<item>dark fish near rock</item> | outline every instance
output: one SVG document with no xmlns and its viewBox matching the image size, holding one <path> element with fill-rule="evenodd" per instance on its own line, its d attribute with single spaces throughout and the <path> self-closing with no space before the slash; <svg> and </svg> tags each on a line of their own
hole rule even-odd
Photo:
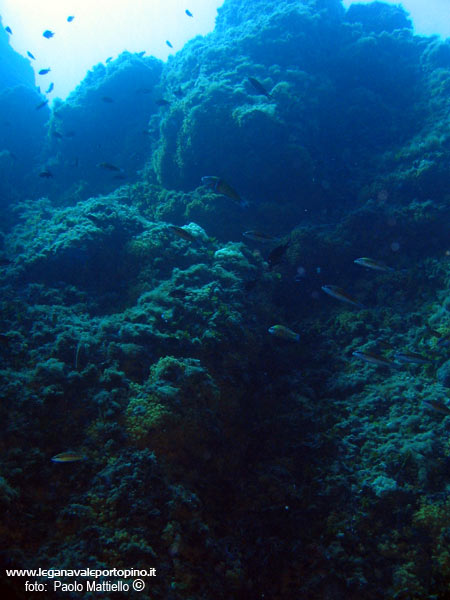
<svg viewBox="0 0 450 600">
<path fill-rule="evenodd" d="M 438 331 L 434 329 L 433 329 L 427 324 L 425 324 L 425 328 L 428 334 L 434 337 L 439 338 L 440 338 L 442 334 Z"/>
<path fill-rule="evenodd" d="M 390 267 L 379 261 L 377 261 L 367 257 L 363 257 L 354 260 L 354 263 L 361 266 L 374 270 L 384 272 L 392 272 L 395 270 L 391 267 Z"/>
<path fill-rule="evenodd" d="M 173 48 L 173 47 L 172 43 L 168 40 L 166 40 L 166 43 L 168 47 Z"/>
<path fill-rule="evenodd" d="M 48 94 L 52 92 L 54 88 L 54 84 L 52 81 L 49 86 L 45 93 Z"/>
<path fill-rule="evenodd" d="M 34 108 L 36 108 L 36 110 L 38 110 L 42 108 L 47 105 L 49 101 L 48 100 L 47 98 L 46 100 L 42 102 Z"/>
<path fill-rule="evenodd" d="M 155 100 L 155 104 L 159 106 L 170 106 L 170 102 L 167 100 L 163 98 L 158 98 L 160 99 Z"/>
<path fill-rule="evenodd" d="M 285 244 L 282 244 L 273 249 L 269 254 L 267 258 L 267 261 L 269 265 L 269 268 L 273 268 L 273 267 L 281 262 L 291 242 L 289 239 Z"/>
<path fill-rule="evenodd" d="M 366 308 L 363 304 L 356 299 L 351 296 L 341 288 L 337 286 L 333 285 L 325 285 L 321 287 L 324 292 L 338 300 L 349 303 L 350 304 L 356 306 L 360 308 Z"/>
<path fill-rule="evenodd" d="M 375 354 L 370 352 L 359 351 L 355 351 L 351 353 L 353 356 L 371 364 L 379 366 L 384 366 L 396 369 L 400 366 L 396 364 L 383 356 Z"/>
<path fill-rule="evenodd" d="M 43 69 L 39 70 L 38 74 L 40 75 L 44 75 L 50 72 L 52 70 L 49 68 L 45 69 Z"/>
<path fill-rule="evenodd" d="M 8 26 L 5 27 L 6 32 L 12 35 L 12 31 L 10 27 Z"/>
<path fill-rule="evenodd" d="M 186 241 L 193 242 L 197 240 L 197 237 L 192 234 L 187 230 L 181 227 L 180 227 L 173 225 L 168 225 L 169 229 L 176 235 Z"/>
<path fill-rule="evenodd" d="M 272 326 L 268 330 L 268 332 L 276 337 L 278 337 L 285 340 L 298 342 L 300 338 L 299 334 L 286 327 L 282 325 L 277 324 Z"/>
<path fill-rule="evenodd" d="M 49 30 L 45 30 L 43 33 L 43 37 L 47 38 L 48 39 L 52 38 L 54 35 L 54 33 L 53 32 Z"/>
<path fill-rule="evenodd" d="M 86 460 L 86 456 L 78 452 L 67 451 L 69 452 L 63 452 L 52 457 L 51 460 L 52 462 L 63 463 L 83 461 Z"/>
<path fill-rule="evenodd" d="M 183 300 L 186 298 L 187 292 L 184 290 L 179 288 L 175 288 L 169 292 L 169 296 L 176 299 Z"/>
<path fill-rule="evenodd" d="M 68 16 L 67 18 L 67 22 L 69 22 L 69 23 L 73 21 L 75 17 L 73 16 Z"/>
<path fill-rule="evenodd" d="M 425 399 L 421 401 L 423 402 L 423 403 L 426 407 L 431 409 L 444 415 L 450 415 L 450 407 L 445 403 L 443 401 L 430 399 L 431 400 Z"/>
<path fill-rule="evenodd" d="M 27 51 L 27 55 L 32 59 L 35 60 L 35 57 L 31 52 Z"/>
<path fill-rule="evenodd" d="M 185 12 L 187 16 L 192 17 L 193 17 L 193 14 L 187 9 L 186 8 Z"/>
<path fill-rule="evenodd" d="M 266 96 L 267 98 L 271 98 L 271 95 L 265 88 L 258 80 L 254 78 L 249 76 L 248 80 L 259 93 Z"/>
<path fill-rule="evenodd" d="M 253 241 L 261 242 L 265 243 L 269 242 L 273 242 L 277 240 L 277 238 L 275 237 L 260 231 L 255 230 L 251 230 L 243 233 L 242 235 L 247 238 Z"/>
<path fill-rule="evenodd" d="M 114 101 L 114 99 L 108 96 L 104 96 L 101 98 L 103 102 L 108 103 L 113 103 Z"/>
<path fill-rule="evenodd" d="M 230 185 L 223 180 L 216 176 L 205 176 L 201 178 L 202 184 L 207 186 L 212 189 L 216 193 L 224 195 L 230 198 L 239 203 L 243 207 L 248 205 Z"/>
<path fill-rule="evenodd" d="M 113 164 L 106 162 L 100 162 L 102 163 L 98 163 L 97 166 L 106 170 L 117 172 L 121 172 L 121 168 L 120 168 Z"/>
<path fill-rule="evenodd" d="M 402 363 L 421 364 L 425 364 L 434 363 L 435 361 L 434 359 L 430 359 L 422 355 L 415 353 L 407 351 L 398 351 L 394 353 L 394 357 L 398 362 Z"/>
<path fill-rule="evenodd" d="M 45 169 L 39 173 L 39 177 L 44 178 L 49 178 L 53 177 L 53 175 L 49 169 Z"/>
<path fill-rule="evenodd" d="M 136 94 L 148 94 L 152 92 L 153 91 L 149 88 L 141 87 L 143 88 L 139 88 L 136 90 Z"/>
<path fill-rule="evenodd" d="M 87 215 L 86 213 L 86 218 L 90 219 L 95 225 L 99 227 L 101 226 L 103 222 L 101 218 L 93 214 L 89 213 Z"/>
</svg>

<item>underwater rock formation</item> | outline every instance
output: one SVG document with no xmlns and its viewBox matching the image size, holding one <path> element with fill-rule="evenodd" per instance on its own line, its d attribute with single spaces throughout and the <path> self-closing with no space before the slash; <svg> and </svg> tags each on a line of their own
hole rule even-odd
<svg viewBox="0 0 450 600">
<path fill-rule="evenodd" d="M 155 101 L 159 98 L 158 85 L 163 63 L 157 59 L 123 52 L 116 60 L 95 66 L 83 81 L 65 102 L 55 101 L 49 128 L 45 156 L 53 174 L 50 190 L 52 197 L 61 196 L 69 203 L 75 198 L 81 200 L 101 191 L 109 191 L 136 178 L 136 172 L 144 166 L 148 149 L 148 122 L 151 115 L 159 110 Z"/>
<path fill-rule="evenodd" d="M 323 206 L 333 198 L 340 205 L 348 205 L 348 196 L 357 196 L 367 181 L 367 170 L 377 165 L 377 178 L 386 177 L 401 166 L 391 160 L 400 145 L 416 147 L 418 139 L 432 136 L 423 130 L 423 123 L 438 125 L 443 122 L 438 104 L 427 102 L 432 91 L 437 73 L 420 68 L 421 55 L 427 56 L 435 43 L 439 46 L 440 60 L 445 62 L 445 43 L 414 38 L 408 17 L 402 9 L 382 4 L 353 7 L 346 15 L 337 2 L 277 3 L 276 9 L 264 3 L 240 6 L 228 1 L 220 10 L 216 30 L 205 38 L 193 40 L 166 65 L 162 77 L 163 85 L 180 86 L 184 95 L 169 106 L 162 119 L 154 120 L 152 130 L 157 138 L 153 162 L 159 180 L 165 187 L 191 189 L 197 186 L 203 174 L 218 174 L 239 187 L 242 196 L 260 205 L 273 202 L 288 204 L 295 193 L 298 209 Z M 435 135 L 436 153 L 422 164 L 431 173 L 424 185 L 412 171 L 414 193 L 423 193 L 438 168 L 441 184 L 444 167 L 437 150 L 445 151 L 445 134 Z M 268 95 L 254 87 L 248 77 L 256 78 Z M 418 114 L 431 112 L 428 117 L 417 119 Z"/>
<path fill-rule="evenodd" d="M 22 568 L 90 566 L 94 568 L 157 568 L 141 597 L 145 600 L 236 599 L 312 600 L 447 599 L 450 576 L 448 541 L 450 506 L 448 494 L 450 290 L 449 247 L 449 43 L 415 36 L 404 10 L 380 3 L 344 10 L 339 0 L 225 0 L 212 34 L 194 39 L 165 63 L 126 52 L 114 62 L 97 66 L 66 102 L 56 102 L 46 129 L 47 106 L 36 111 L 32 87 L 4 90 L 10 106 L 24 98 L 36 144 L 28 147 L 25 136 L 5 136 L 0 160 L 11 160 L 9 142 L 30 153 L 9 197 L 11 205 L 0 240 L 0 439 L 1 566 Z M 269 335 L 275 326 L 295 333 L 295 340 Z M 341 291 L 332 297 L 322 292 L 332 286 Z"/>
</svg>

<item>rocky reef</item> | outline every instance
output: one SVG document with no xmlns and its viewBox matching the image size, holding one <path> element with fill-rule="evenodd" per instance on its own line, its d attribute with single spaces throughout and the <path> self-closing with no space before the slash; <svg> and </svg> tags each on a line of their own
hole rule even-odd
<svg viewBox="0 0 450 600">
<path fill-rule="evenodd" d="M 0 97 L 26 120 L 33 145 L 19 127 L 9 137 L 2 128 L 0 160 L 4 160 L 0 270 L 0 414 L 1 418 L 0 503 L 2 514 L 0 565 L 4 568 L 156 569 L 141 599 L 347 599 L 446 600 L 450 578 L 448 536 L 450 508 L 448 487 L 450 406 L 449 129 L 450 54 L 448 42 L 415 36 L 408 15 L 398 7 L 377 2 L 344 10 L 339 0 L 225 0 L 212 34 L 194 39 L 165 63 L 128 52 L 108 64 L 96 66 L 67 100 L 36 109 L 42 100 L 32 86 L 5 88 Z M 24 598 L 22 582 L 4 578 L 12 593 Z M 54 592 L 51 597 L 78 598 L 80 594 Z M 130 594 L 110 592 L 102 598 L 126 598 Z"/>
</svg>

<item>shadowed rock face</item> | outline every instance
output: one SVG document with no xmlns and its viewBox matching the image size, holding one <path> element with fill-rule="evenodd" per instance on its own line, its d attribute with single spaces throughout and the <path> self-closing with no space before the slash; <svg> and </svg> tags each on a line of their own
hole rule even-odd
<svg viewBox="0 0 450 600">
<path fill-rule="evenodd" d="M 433 76 L 433 69 L 447 65 L 447 45 L 413 36 L 408 15 L 401 9 L 380 3 L 345 13 L 339 1 L 282 2 L 276 3 L 257 2 L 248 4 L 231 0 L 220 8 L 215 31 L 206 37 L 193 40 L 164 66 L 161 81 L 162 89 L 182 88 L 183 94 L 151 121 L 153 148 L 152 165 L 161 184 L 166 188 L 189 190 L 196 188 L 203 175 L 215 174 L 238 186 L 241 195 L 252 202 L 286 204 L 295 196 L 297 205 L 303 208 L 341 204 L 358 195 L 367 183 L 367 172 L 375 167 L 384 175 L 393 168 L 387 161 L 401 144 L 415 146 L 415 137 L 427 128 L 437 127 L 436 121 L 429 117 L 444 101 L 446 71 Z M 431 87 L 441 96 L 431 105 L 429 101 Z M 261 83 L 267 94 L 257 90 L 248 77 Z"/>
</svg>

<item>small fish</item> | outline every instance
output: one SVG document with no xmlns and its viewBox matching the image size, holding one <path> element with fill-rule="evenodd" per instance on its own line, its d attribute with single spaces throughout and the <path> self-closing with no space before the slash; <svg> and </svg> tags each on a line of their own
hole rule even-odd
<svg viewBox="0 0 450 600">
<path fill-rule="evenodd" d="M 54 35 L 54 33 L 53 32 L 49 30 L 45 30 L 43 33 L 43 37 L 47 38 L 48 39 L 52 38 Z"/>
<path fill-rule="evenodd" d="M 422 400 L 423 403 L 426 407 L 431 409 L 444 415 L 450 415 L 450 407 L 445 403 L 441 401 L 437 400 L 431 400 L 426 399 Z"/>
<path fill-rule="evenodd" d="M 45 93 L 48 94 L 52 92 L 54 88 L 54 84 L 55 83 L 51 82 L 48 88 Z"/>
<path fill-rule="evenodd" d="M 402 363 L 406 363 L 425 364 L 432 363 L 436 362 L 432 359 L 429 359 L 421 355 L 407 351 L 398 351 L 394 353 L 394 357 L 398 362 Z"/>
<path fill-rule="evenodd" d="M 169 296 L 176 299 L 183 300 L 186 298 L 187 292 L 184 290 L 179 288 L 175 288 L 169 292 Z"/>
<path fill-rule="evenodd" d="M 10 266 L 9 265 L 13 263 L 12 262 L 11 260 L 4 256 L 0 256 L 0 267 Z"/>
<path fill-rule="evenodd" d="M 27 54 L 31 59 L 36 60 L 35 57 L 31 52 L 27 51 Z"/>
<path fill-rule="evenodd" d="M 432 329 L 428 324 L 425 324 L 425 327 L 428 334 L 432 336 L 437 338 L 441 338 L 442 334 L 436 330 Z"/>
<path fill-rule="evenodd" d="M 388 266 L 381 262 L 365 257 L 354 259 L 354 263 L 361 266 L 378 271 L 387 272 L 392 272 L 396 270 Z"/>
<path fill-rule="evenodd" d="M 68 16 L 67 18 L 67 22 L 69 22 L 69 23 L 73 21 L 75 17 L 73 16 Z"/>
<path fill-rule="evenodd" d="M 245 231 L 242 235 L 247 238 L 253 241 L 262 242 L 269 242 L 278 241 L 275 237 L 260 231 L 254 230 Z"/>
<path fill-rule="evenodd" d="M 384 366 L 394 368 L 398 368 L 398 365 L 397 365 L 388 359 L 380 355 L 368 352 L 358 351 L 353 351 L 352 355 L 371 364 L 380 366 Z"/>
<path fill-rule="evenodd" d="M 86 460 L 86 456 L 78 452 L 66 451 L 68 452 L 63 452 L 52 457 L 51 460 L 52 462 L 61 463 L 65 463 L 82 461 Z"/>
<path fill-rule="evenodd" d="M 5 29 L 7 33 L 12 34 L 12 31 L 10 27 L 8 26 L 6 26 Z"/>
<path fill-rule="evenodd" d="M 152 92 L 153 91 L 149 88 L 141 87 L 143 88 L 139 88 L 136 90 L 136 94 L 148 94 Z"/>
<path fill-rule="evenodd" d="M 273 268 L 273 267 L 281 262 L 291 242 L 289 240 L 284 244 L 282 244 L 273 249 L 269 254 L 267 258 L 267 261 L 269 265 L 269 268 Z"/>
<path fill-rule="evenodd" d="M 187 230 L 181 227 L 180 227 L 173 225 L 168 225 L 169 229 L 176 235 L 181 238 L 187 241 L 192 242 L 197 241 L 197 237 L 192 234 Z"/>
<path fill-rule="evenodd" d="M 106 162 L 100 162 L 102 163 L 98 163 L 97 166 L 106 170 L 108 170 L 116 172 L 120 172 L 121 170 L 122 169 L 113 164 Z"/>
<path fill-rule="evenodd" d="M 111 61 L 113 57 L 111 56 L 109 57 L 105 60 L 105 63 L 107 64 Z"/>
<path fill-rule="evenodd" d="M 11 340 L 7 334 L 0 333 L 0 345 L 3 346 L 9 346 Z"/>
<path fill-rule="evenodd" d="M 178 89 L 172 91 L 173 95 L 179 99 L 181 99 L 184 95 L 184 93 L 180 86 L 179 85 Z"/>
<path fill-rule="evenodd" d="M 333 297 L 339 300 L 361 308 L 365 308 L 363 304 L 349 295 L 341 288 L 337 286 L 331 285 L 325 285 L 321 287 L 324 292 Z"/>
<path fill-rule="evenodd" d="M 53 175 L 50 170 L 46 168 L 47 169 L 45 169 L 39 173 L 39 177 L 44 178 L 49 178 L 53 177 Z"/>
<path fill-rule="evenodd" d="M 259 93 L 266 96 L 267 98 L 271 98 L 272 96 L 258 80 L 254 78 L 249 76 L 248 80 Z"/>
<path fill-rule="evenodd" d="M 40 75 L 44 75 L 50 72 L 52 70 L 49 68 L 45 69 L 43 69 L 39 70 L 38 74 Z"/>
<path fill-rule="evenodd" d="M 173 47 L 172 43 L 168 40 L 166 40 L 166 43 L 168 47 L 173 48 Z"/>
<path fill-rule="evenodd" d="M 163 98 L 158 98 L 160 99 L 155 100 L 155 104 L 159 106 L 170 106 L 170 102 L 167 100 Z"/>
<path fill-rule="evenodd" d="M 114 99 L 108 96 L 104 96 L 100 99 L 104 102 L 107 103 L 113 103 L 114 101 Z"/>
<path fill-rule="evenodd" d="M 193 14 L 187 9 L 186 8 L 185 12 L 187 16 L 192 17 L 193 17 Z"/>
<path fill-rule="evenodd" d="M 38 110 L 42 108 L 47 105 L 49 101 L 48 100 L 47 98 L 46 100 L 42 102 L 34 108 L 36 108 L 36 110 Z"/>
<path fill-rule="evenodd" d="M 63 137 L 63 136 L 60 132 L 56 131 L 52 131 L 51 135 L 57 139 L 62 139 Z"/>
<path fill-rule="evenodd" d="M 286 327 L 282 325 L 274 325 L 269 328 L 268 331 L 271 334 L 282 339 L 298 342 L 300 338 L 299 334 Z"/>
<path fill-rule="evenodd" d="M 216 176 L 205 176 L 201 178 L 202 184 L 207 186 L 211 188 L 216 193 L 224 195 L 234 200 L 239 203 L 243 207 L 248 205 L 247 201 L 242 200 L 238 193 L 227 183 L 223 180 Z"/>
<path fill-rule="evenodd" d="M 92 221 L 96 226 L 100 227 L 102 224 L 102 219 L 99 217 L 91 213 L 86 214 L 86 217 Z"/>
</svg>

